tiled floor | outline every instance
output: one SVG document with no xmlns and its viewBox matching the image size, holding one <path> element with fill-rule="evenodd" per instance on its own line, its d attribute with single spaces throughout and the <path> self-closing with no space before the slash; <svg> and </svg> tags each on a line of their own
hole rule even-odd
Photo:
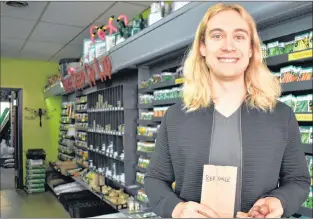
<svg viewBox="0 0 313 219">
<path fill-rule="evenodd" d="M 12 177 L 12 171 L 5 171 L 11 169 L 5 169 L 1 168 L 1 195 L 0 212 L 1 218 L 70 218 L 70 216 L 57 199 L 50 191 L 44 193 L 32 194 L 28 194 L 22 190 L 17 192 L 14 188 L 14 174 Z"/>
</svg>

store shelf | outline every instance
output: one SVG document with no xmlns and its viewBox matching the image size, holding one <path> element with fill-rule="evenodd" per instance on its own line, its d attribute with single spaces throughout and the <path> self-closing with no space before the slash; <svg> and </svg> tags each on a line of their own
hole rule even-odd
<svg viewBox="0 0 313 219">
<path fill-rule="evenodd" d="M 63 86 L 61 81 L 60 81 L 56 83 L 50 87 L 48 89 L 44 90 L 44 98 L 46 99 L 52 96 L 60 95 L 64 94 L 64 91 Z"/>
<path fill-rule="evenodd" d="M 111 176 L 104 174 L 100 174 L 106 177 L 104 178 L 111 180 L 109 181 L 113 182 L 116 187 L 121 188 L 128 189 L 126 185 L 123 183 L 119 181 Z"/>
<path fill-rule="evenodd" d="M 276 56 L 274 56 L 266 58 L 266 62 L 267 66 L 271 67 L 272 66 L 278 66 L 289 63 L 300 63 L 304 62 L 309 61 L 312 59 L 312 49 L 307 49 L 309 50 L 305 50 L 288 54 L 284 54 Z"/>
<path fill-rule="evenodd" d="M 144 189 L 144 184 L 140 183 L 136 181 L 137 182 L 135 182 L 137 186 L 141 189 Z"/>
<path fill-rule="evenodd" d="M 295 114 L 297 121 L 302 122 L 312 122 L 313 120 L 312 116 L 312 112 L 302 113 L 298 113 L 296 112 Z"/>
<path fill-rule="evenodd" d="M 286 83 L 282 83 L 282 92 L 287 93 L 285 92 L 290 92 L 307 91 L 312 91 L 313 89 L 313 80 L 309 80 L 305 81 L 301 81 Z"/>
<path fill-rule="evenodd" d="M 139 155 L 149 158 L 151 158 L 153 154 L 153 152 L 149 152 L 139 151 L 137 150 L 136 154 Z"/>
<path fill-rule="evenodd" d="M 88 113 L 92 113 L 103 112 L 111 112 L 118 111 L 122 111 L 125 109 L 122 107 L 112 107 L 114 108 L 110 108 L 96 109 L 91 109 L 87 110 Z"/>
<path fill-rule="evenodd" d="M 141 168 L 143 167 L 136 166 L 136 170 L 139 172 L 144 173 L 146 173 L 146 168 Z"/>
<path fill-rule="evenodd" d="M 144 136 L 137 135 L 137 139 L 143 141 L 153 141 L 154 142 L 156 137 Z"/>
<path fill-rule="evenodd" d="M 311 218 L 313 217 L 313 209 L 304 207 L 301 207 L 297 213 L 303 216 L 305 216 Z"/>
<path fill-rule="evenodd" d="M 153 100 L 153 106 L 156 106 L 169 105 L 175 104 L 181 102 L 181 98 L 175 98 L 175 99 L 159 100 Z"/>
<path fill-rule="evenodd" d="M 163 89 L 175 87 L 181 85 L 184 81 L 184 79 L 182 78 L 177 78 L 179 79 L 171 80 L 154 84 L 146 88 L 141 88 L 137 91 L 140 93 L 150 93 L 154 91 L 155 90 L 159 89 Z"/>
<path fill-rule="evenodd" d="M 141 199 L 136 198 L 136 202 L 137 201 L 143 206 L 147 208 L 149 208 L 150 207 L 149 202 L 145 202 L 140 200 Z"/>
<path fill-rule="evenodd" d="M 88 130 L 89 133 L 94 133 L 107 135 L 122 136 L 124 135 L 124 133 L 116 131 L 96 131 Z"/>
<path fill-rule="evenodd" d="M 104 156 L 118 161 L 123 162 L 124 162 L 124 160 L 118 157 L 115 157 L 107 152 L 101 151 L 97 150 L 99 151 L 97 151 L 93 149 L 90 149 L 88 150 Z"/>
<path fill-rule="evenodd" d="M 313 154 L 312 144 L 302 144 L 302 147 L 305 153 L 308 154 Z"/>
<path fill-rule="evenodd" d="M 138 124 L 143 125 L 155 125 L 156 123 L 152 120 L 142 120 L 138 119 L 137 122 Z"/>
<path fill-rule="evenodd" d="M 77 114 L 82 113 L 87 113 L 87 110 L 75 110 L 76 115 Z"/>
<path fill-rule="evenodd" d="M 163 118 L 164 117 L 153 117 L 153 121 L 156 122 L 162 122 Z"/>
<path fill-rule="evenodd" d="M 138 104 L 138 109 L 153 109 L 153 104 L 152 103 L 150 104 Z"/>
</svg>

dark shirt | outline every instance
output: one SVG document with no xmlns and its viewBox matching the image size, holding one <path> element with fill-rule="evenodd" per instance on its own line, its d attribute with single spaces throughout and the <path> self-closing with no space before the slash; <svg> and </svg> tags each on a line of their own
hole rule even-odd
<svg viewBox="0 0 313 219">
<path fill-rule="evenodd" d="M 211 147 L 209 155 L 209 164 L 220 166 L 232 166 L 237 167 L 237 177 L 234 214 L 233 217 L 236 217 L 236 212 L 240 211 L 241 199 L 241 162 L 241 142 L 240 111 L 239 107 L 233 114 L 228 117 L 226 117 L 216 110 L 214 112 L 212 139 Z"/>
</svg>

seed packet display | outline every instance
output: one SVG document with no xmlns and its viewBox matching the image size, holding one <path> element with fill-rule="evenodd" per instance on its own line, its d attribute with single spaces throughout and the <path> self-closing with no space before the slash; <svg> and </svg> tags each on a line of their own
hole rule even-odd
<svg viewBox="0 0 313 219">
<path fill-rule="evenodd" d="M 286 54 L 291 53 L 292 53 L 294 48 L 294 41 L 288 41 L 290 42 L 285 42 L 284 53 L 288 53 Z"/>
<path fill-rule="evenodd" d="M 298 77 L 298 81 L 300 81 L 311 80 L 312 78 L 312 67 L 302 68 L 300 66 L 300 69 Z"/>
<path fill-rule="evenodd" d="M 294 51 L 298 51 L 308 49 L 309 47 L 309 33 L 306 33 L 299 35 L 295 37 Z"/>
<path fill-rule="evenodd" d="M 313 35 L 313 31 L 310 31 L 309 36 L 309 48 L 312 48 L 312 43 Z"/>
<path fill-rule="evenodd" d="M 284 83 L 293 82 L 298 80 L 298 73 L 295 66 L 289 65 L 291 66 L 287 66 L 280 69 L 281 79 L 281 81 L 279 82 Z"/>
<path fill-rule="evenodd" d="M 309 142 L 307 143 L 312 144 L 313 142 L 313 128 L 311 125 L 310 129 L 310 133 Z"/>
<path fill-rule="evenodd" d="M 263 43 L 261 47 L 263 58 L 266 58 L 267 56 L 267 46 L 264 44 Z"/>
<path fill-rule="evenodd" d="M 309 105 L 310 97 L 307 95 L 300 95 L 302 96 L 297 96 L 296 99 L 295 112 L 309 112 Z"/>
<path fill-rule="evenodd" d="M 273 56 L 279 55 L 279 42 L 277 41 L 269 43 L 267 45 L 267 51 L 268 57 Z"/>
<path fill-rule="evenodd" d="M 312 94 L 308 94 L 307 97 L 308 95 L 308 112 L 312 112 L 312 104 L 313 100 L 312 102 L 313 96 Z"/>
<path fill-rule="evenodd" d="M 285 48 L 285 43 L 283 42 L 279 42 L 278 50 L 278 54 L 276 55 L 279 55 L 284 54 Z"/>
<path fill-rule="evenodd" d="M 311 126 L 300 126 L 299 129 L 300 130 L 301 142 L 304 144 L 309 144 L 311 136 L 312 128 Z"/>
</svg>

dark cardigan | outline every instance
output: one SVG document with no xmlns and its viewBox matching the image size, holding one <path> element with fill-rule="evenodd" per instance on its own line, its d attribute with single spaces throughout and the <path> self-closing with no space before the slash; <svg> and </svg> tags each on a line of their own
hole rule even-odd
<svg viewBox="0 0 313 219">
<path fill-rule="evenodd" d="M 241 108 L 242 156 L 243 167 L 242 172 L 241 211 L 248 212 L 253 205 L 260 197 L 271 196 L 276 197 L 281 200 L 284 210 L 285 217 L 296 213 L 309 194 L 310 180 L 309 173 L 301 143 L 298 123 L 290 107 L 278 101 L 275 111 L 271 113 L 249 108 L 245 103 Z M 162 217 L 170 217 L 175 206 L 182 201 L 194 201 L 200 203 L 201 193 L 203 166 L 209 163 L 209 153 L 214 107 L 212 106 L 208 109 L 201 109 L 187 114 L 182 108 L 182 102 L 170 107 L 163 119 L 156 142 L 156 148 L 145 176 L 145 190 L 155 213 Z M 170 186 L 176 180 L 176 188 L 174 193 Z"/>
</svg>

